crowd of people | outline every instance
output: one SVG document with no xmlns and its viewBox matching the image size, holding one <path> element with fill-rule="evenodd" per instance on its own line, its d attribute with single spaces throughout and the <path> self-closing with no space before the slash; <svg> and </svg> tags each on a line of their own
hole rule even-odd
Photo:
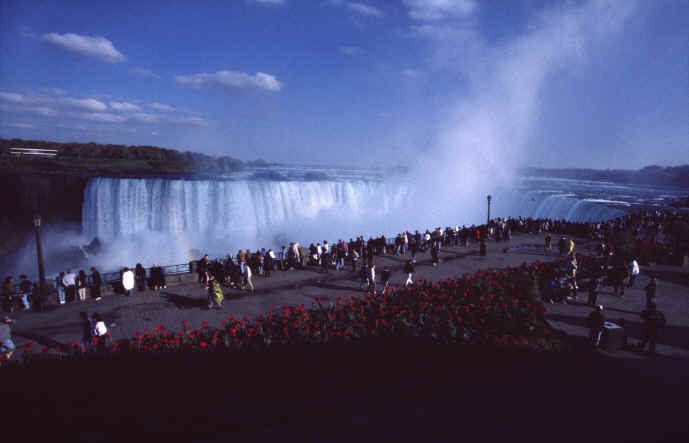
<svg viewBox="0 0 689 443">
<path fill-rule="evenodd" d="M 256 251 L 241 250 L 234 256 L 230 253 L 225 260 L 210 260 L 208 254 L 189 265 L 198 275 L 198 283 L 208 291 L 208 309 L 221 309 L 224 298 L 222 286 L 248 291 L 255 295 L 254 275 L 269 277 L 276 269 L 282 271 L 308 266 L 319 267 L 325 274 L 332 268 L 342 272 L 348 262 L 353 273 L 359 265 L 360 288 L 373 293 L 377 292 L 375 256 L 387 254 L 410 257 L 403 266 L 404 286 L 412 285 L 417 255 L 429 251 L 434 266 L 438 264 L 440 247 L 480 245 L 484 254 L 486 240 L 509 241 L 513 232 L 545 233 L 545 254 L 550 256 L 552 249 L 552 234 L 559 234 L 558 255 L 567 257 L 559 273 L 543 275 L 537 285 L 542 300 L 563 303 L 576 299 L 581 282 L 574 241 L 565 235 L 579 236 L 598 240 L 598 252 L 593 269 L 587 269 L 588 304 L 596 308 L 587 318 L 592 346 L 599 346 L 605 325 L 602 305 L 596 305 L 602 284 L 612 286 L 614 295 L 623 298 L 625 286 L 633 288 L 640 272 L 639 257 L 652 247 L 656 261 L 659 250 L 667 253 L 685 255 L 689 252 L 689 240 L 678 226 L 689 223 L 689 214 L 657 210 L 628 214 L 619 218 L 599 223 L 579 223 L 546 219 L 498 218 L 482 226 L 437 228 L 432 231 L 399 233 L 393 240 L 382 236 L 365 240 L 363 236 L 347 241 L 339 240 L 331 246 L 326 240 L 305 248 L 294 242 L 277 254 L 272 249 Z M 54 278 L 54 293 L 59 304 L 82 302 L 89 298 L 100 301 L 103 280 L 97 269 L 93 266 L 89 275 L 83 269 L 75 273 L 69 269 Z M 17 286 L 12 276 L 6 277 L 2 285 L 4 311 L 27 310 L 34 306 L 39 310 L 44 302 L 38 282 L 33 282 L 25 275 L 21 275 Z M 653 277 L 645 289 L 647 303 L 640 315 L 644 323 L 644 337 L 639 346 L 640 351 L 648 344 L 650 353 L 654 354 L 659 330 L 666 326 L 665 316 L 657 307 L 657 279 Z M 140 263 L 132 270 L 125 268 L 121 271 L 121 286 L 126 295 L 132 296 L 134 291 L 159 290 L 166 288 L 164 269 L 156 264 L 147 271 Z M 84 311 L 80 315 L 83 326 L 82 344 L 85 348 L 94 345 L 103 351 L 109 333 L 101 316 L 95 312 L 90 317 Z M 0 323 L 0 357 L 9 358 L 15 350 L 10 331 L 11 318 L 6 317 Z M 386 266 L 380 274 L 384 292 L 391 284 L 392 270 Z M 632 241 L 627 241 L 619 234 L 631 231 Z"/>
<path fill-rule="evenodd" d="M 518 218 L 497 218 L 484 225 L 441 227 L 430 230 L 398 233 L 394 238 L 379 237 L 340 239 L 331 245 L 327 240 L 304 247 L 297 242 L 282 247 L 278 254 L 271 249 L 239 250 L 236 255 L 229 254 L 225 259 L 210 259 L 207 255 L 189 265 L 197 273 L 199 284 L 210 291 L 217 284 L 222 287 L 249 291 L 255 295 L 255 276 L 270 277 L 271 273 L 310 266 L 315 267 L 327 274 L 332 269 L 342 272 L 348 265 L 352 272 L 359 270 L 362 286 L 374 291 L 376 284 L 375 256 L 391 254 L 410 257 L 409 263 L 404 264 L 405 284 L 413 284 L 414 267 L 418 254 L 430 252 L 432 266 L 438 266 L 440 247 L 469 247 L 478 244 L 482 255 L 486 253 L 485 241 L 510 241 L 513 232 L 538 234 L 546 231 L 545 252 L 547 256 L 552 253 L 553 240 L 551 234 L 561 235 L 557 243 L 559 256 L 571 257 L 568 268 L 558 275 L 551 275 L 544 291 L 546 300 L 564 303 L 580 289 L 576 277 L 578 267 L 574 253 L 575 243 L 567 235 L 599 240 L 599 255 L 606 257 L 606 262 L 599 275 L 589 283 L 589 294 L 593 306 L 601 284 L 609 284 L 615 288 L 615 293 L 624 293 L 623 281 L 629 277 L 632 287 L 638 273 L 639 261 L 645 261 L 652 252 L 656 259 L 660 250 L 680 254 L 689 249 L 686 238 L 682 237 L 677 227 L 681 223 L 689 223 L 689 214 L 669 211 L 656 210 L 633 213 L 605 222 L 586 223 L 547 219 Z M 75 273 L 70 269 L 57 275 L 49 292 L 56 296 L 59 304 L 82 302 L 89 298 L 100 301 L 102 287 L 105 283 L 97 269 L 92 267 L 88 275 L 83 269 Z M 3 283 L 3 309 L 8 312 L 33 308 L 40 310 L 44 300 L 40 293 L 40 285 L 21 275 L 18 286 L 11 275 Z M 148 270 L 138 263 L 133 270 L 126 268 L 120 272 L 120 289 L 130 297 L 135 291 L 158 290 L 166 288 L 165 269 L 156 264 Z M 620 237 L 631 231 L 632 243 L 621 246 Z"/>
</svg>

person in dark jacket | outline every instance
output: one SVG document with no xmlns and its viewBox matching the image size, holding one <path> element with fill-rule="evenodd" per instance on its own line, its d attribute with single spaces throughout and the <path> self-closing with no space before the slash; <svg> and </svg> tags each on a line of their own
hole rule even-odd
<svg viewBox="0 0 689 443">
<path fill-rule="evenodd" d="M 621 295 L 619 296 L 624 296 L 624 290 L 625 268 L 620 266 L 615 266 L 609 272 L 608 276 L 608 280 L 609 284 L 613 286 L 614 294 L 616 296 Z"/>
<path fill-rule="evenodd" d="M 145 291 L 146 281 L 146 272 L 145 268 L 140 264 L 142 263 L 137 263 L 135 269 L 135 279 L 137 290 L 142 292 Z"/>
<path fill-rule="evenodd" d="M 87 283 L 87 278 L 86 274 L 84 270 L 80 270 L 75 280 L 76 284 L 77 291 L 78 297 L 80 301 L 86 301 Z"/>
<path fill-rule="evenodd" d="M 658 331 L 666 326 L 666 320 L 664 314 L 657 310 L 655 302 L 650 302 L 647 309 L 641 312 L 640 316 L 644 321 L 644 337 L 638 348 L 642 351 L 647 343 L 649 343 L 649 354 L 655 354 L 655 349 L 658 337 Z"/>
<path fill-rule="evenodd" d="M 602 305 L 597 305 L 596 310 L 591 313 L 588 318 L 588 327 L 590 328 L 590 332 L 589 337 L 593 346 L 598 347 L 599 345 L 603 327 L 605 320 L 603 314 L 603 309 Z"/>
<path fill-rule="evenodd" d="M 197 265 L 198 281 L 201 286 L 205 288 L 206 284 L 208 280 L 208 270 L 209 258 L 207 254 L 199 260 Z M 245 263 L 246 261 L 246 257 L 244 253 L 240 250 L 238 254 L 238 258 Z M 242 272 L 243 270 L 243 264 L 242 266 Z"/>
<path fill-rule="evenodd" d="M 595 306 L 597 301 L 597 297 L 600 292 L 601 281 L 599 276 L 596 276 L 591 279 L 589 287 L 588 298 L 588 304 L 591 306 Z"/>
<path fill-rule="evenodd" d="M 101 288 L 102 280 L 100 275 L 96 268 L 92 266 L 91 271 L 91 295 L 93 299 L 97 301 L 101 299 Z"/>
<path fill-rule="evenodd" d="M 404 284 L 406 288 L 407 287 L 413 284 L 413 275 L 415 272 L 415 268 L 412 260 L 408 260 L 404 267 L 404 273 L 408 274 L 407 275 L 407 278 Z"/>
<path fill-rule="evenodd" d="M 19 293 L 23 307 L 26 312 L 30 307 L 29 297 L 32 292 L 32 282 L 28 279 L 26 275 L 20 275 Z"/>
<path fill-rule="evenodd" d="M 440 247 L 438 241 L 434 241 L 432 244 L 431 249 L 432 266 L 437 266 L 439 262 L 439 251 Z"/>
<path fill-rule="evenodd" d="M 656 277 L 654 276 L 646 287 L 645 286 L 645 290 L 647 301 L 647 310 L 651 303 L 655 303 L 656 301 L 657 283 Z"/>
<path fill-rule="evenodd" d="M 381 291 L 385 292 L 389 289 L 390 283 L 391 274 L 391 270 L 386 266 L 383 270 L 381 274 L 381 278 L 383 282 L 383 290 Z"/>
<path fill-rule="evenodd" d="M 156 263 L 150 270 L 151 282 L 154 291 L 158 291 L 162 288 L 166 288 L 164 272 L 163 268 Z"/>
<path fill-rule="evenodd" d="M 94 326 L 92 322 L 89 318 L 86 312 L 80 312 L 80 316 L 82 327 L 82 345 L 84 349 L 88 349 L 92 341 L 93 335 L 93 326 Z"/>
</svg>

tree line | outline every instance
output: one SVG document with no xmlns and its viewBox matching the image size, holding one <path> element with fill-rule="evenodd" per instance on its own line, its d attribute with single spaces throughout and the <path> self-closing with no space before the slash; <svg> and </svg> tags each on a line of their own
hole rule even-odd
<svg viewBox="0 0 689 443">
<path fill-rule="evenodd" d="M 645 167 L 638 170 L 618 170 L 572 169 L 523 168 L 520 172 L 526 175 L 545 177 L 560 178 L 595 181 L 605 181 L 626 184 L 634 184 L 658 186 L 668 186 L 689 188 L 689 164 L 671 167 L 663 167 L 655 165 Z"/>
<path fill-rule="evenodd" d="M 159 169 L 161 173 L 171 172 L 178 173 L 212 172 L 217 173 L 240 171 L 244 166 L 242 161 L 229 156 L 216 157 L 190 151 L 182 152 L 172 149 L 168 149 L 155 146 L 133 146 L 106 144 L 67 142 L 69 143 L 16 139 L 0 139 L 0 156 L 4 158 L 6 164 L 10 156 L 10 149 L 15 148 L 31 148 L 54 149 L 59 152 L 54 162 L 49 159 L 40 159 L 40 163 L 59 169 L 64 166 L 62 160 L 69 160 L 70 164 L 76 167 L 100 160 L 112 161 L 118 164 L 118 172 L 126 173 L 129 160 L 133 172 L 137 173 L 149 166 L 151 170 Z M 23 158 L 17 160 L 27 160 Z"/>
</svg>

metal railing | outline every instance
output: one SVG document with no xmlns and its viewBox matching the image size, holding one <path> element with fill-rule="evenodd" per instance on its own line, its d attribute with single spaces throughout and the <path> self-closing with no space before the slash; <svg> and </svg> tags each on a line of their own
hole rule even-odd
<svg viewBox="0 0 689 443">
<path fill-rule="evenodd" d="M 191 271 L 189 262 L 185 264 L 177 264 L 175 265 L 161 266 L 163 273 L 164 277 L 170 276 L 190 273 Z M 108 273 L 103 273 L 101 277 L 104 283 L 115 283 L 121 281 L 121 272 L 110 272 Z M 146 271 L 146 277 L 149 278 L 150 276 L 150 268 L 144 268 Z M 135 267 L 130 267 L 130 271 L 131 269 L 134 273 Z"/>
</svg>

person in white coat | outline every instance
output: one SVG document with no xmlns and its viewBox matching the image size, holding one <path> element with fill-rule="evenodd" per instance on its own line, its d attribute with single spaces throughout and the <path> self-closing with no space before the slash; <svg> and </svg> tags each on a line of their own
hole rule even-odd
<svg viewBox="0 0 689 443">
<path fill-rule="evenodd" d="M 632 258 L 632 259 L 628 266 L 630 278 L 629 276 L 629 287 L 632 288 L 640 272 L 639 264 L 638 263 L 635 258 Z"/>
<path fill-rule="evenodd" d="M 133 296 L 133 290 L 135 282 L 134 274 L 129 268 L 125 267 L 122 276 L 122 284 L 124 289 L 128 296 Z"/>
</svg>

